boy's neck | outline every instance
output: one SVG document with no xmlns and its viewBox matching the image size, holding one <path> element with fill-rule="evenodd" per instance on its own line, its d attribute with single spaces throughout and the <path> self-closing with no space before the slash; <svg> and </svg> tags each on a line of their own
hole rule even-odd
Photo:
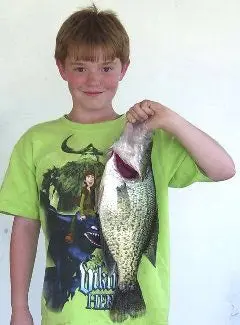
<svg viewBox="0 0 240 325">
<path fill-rule="evenodd" d="M 103 112 L 102 110 L 98 111 L 92 111 L 84 112 L 79 110 L 75 110 L 73 107 L 72 111 L 65 117 L 71 121 L 79 123 L 86 124 L 98 123 L 111 120 L 117 119 L 119 116 L 113 109 L 109 111 L 110 110 L 106 111 Z"/>
</svg>

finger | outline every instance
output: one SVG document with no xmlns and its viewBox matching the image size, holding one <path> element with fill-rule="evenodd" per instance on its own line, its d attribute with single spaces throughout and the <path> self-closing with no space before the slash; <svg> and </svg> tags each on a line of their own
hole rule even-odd
<svg viewBox="0 0 240 325">
<path fill-rule="evenodd" d="M 141 102 L 139 104 L 140 107 L 142 112 L 144 112 L 149 118 L 149 116 L 153 116 L 154 115 L 154 111 L 151 106 L 151 101 L 150 101 L 146 99 Z"/>
<path fill-rule="evenodd" d="M 130 112 L 127 112 L 126 116 L 128 121 L 129 122 L 134 124 L 134 122 L 135 124 L 137 120 L 136 120 Z"/>
<path fill-rule="evenodd" d="M 136 119 L 137 117 L 139 121 L 146 121 L 144 120 L 148 119 L 148 115 L 145 112 L 140 105 L 141 104 L 136 104 L 136 106 L 135 104 L 131 110 L 132 115 L 133 114 Z"/>
<path fill-rule="evenodd" d="M 143 100 L 145 101 L 142 101 L 140 105 L 141 105 L 142 110 L 149 116 L 153 116 L 154 115 L 154 111 L 151 106 L 151 102 L 147 100 Z"/>
<path fill-rule="evenodd" d="M 137 109 L 134 107 L 136 106 L 132 107 L 129 111 L 129 112 L 132 116 L 135 120 L 136 118 L 136 121 L 141 121 L 142 119 L 140 115 L 138 113 Z"/>
</svg>

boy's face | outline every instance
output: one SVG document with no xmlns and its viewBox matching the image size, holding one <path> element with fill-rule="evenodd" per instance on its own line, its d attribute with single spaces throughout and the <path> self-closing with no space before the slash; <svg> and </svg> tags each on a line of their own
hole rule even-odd
<svg viewBox="0 0 240 325">
<path fill-rule="evenodd" d="M 69 57 L 67 57 L 64 64 L 57 62 L 60 73 L 63 79 L 68 82 L 68 86 L 73 99 L 73 107 L 77 107 L 86 110 L 98 110 L 110 108 L 112 107 L 112 101 L 118 87 L 118 83 L 122 80 L 127 70 L 129 64 L 122 65 L 119 58 L 115 58 L 113 61 L 107 62 L 103 60 L 103 55 L 100 54 L 98 61 L 94 62 L 81 60 L 77 61 Z"/>
</svg>

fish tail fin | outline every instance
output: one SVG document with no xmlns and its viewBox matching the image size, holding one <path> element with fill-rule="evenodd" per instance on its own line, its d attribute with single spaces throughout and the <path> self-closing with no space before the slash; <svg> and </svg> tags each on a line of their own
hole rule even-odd
<svg viewBox="0 0 240 325">
<path fill-rule="evenodd" d="M 128 284 L 124 284 L 123 288 L 117 287 L 114 293 L 113 301 L 110 312 L 110 316 L 113 322 L 121 322 L 125 321 L 129 317 L 136 318 L 144 315 L 146 311 L 146 307 L 141 290 L 138 282 Z"/>
</svg>

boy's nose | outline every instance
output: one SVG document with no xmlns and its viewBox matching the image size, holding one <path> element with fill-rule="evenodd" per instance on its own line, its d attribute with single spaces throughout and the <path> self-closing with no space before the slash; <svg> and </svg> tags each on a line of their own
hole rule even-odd
<svg viewBox="0 0 240 325">
<path fill-rule="evenodd" d="M 91 72 L 93 73 L 89 73 L 88 76 L 87 80 L 88 84 L 92 84 L 90 85 L 95 84 L 93 85 L 98 84 L 100 83 L 100 78 L 101 80 L 100 74 L 95 72 Z"/>
</svg>

